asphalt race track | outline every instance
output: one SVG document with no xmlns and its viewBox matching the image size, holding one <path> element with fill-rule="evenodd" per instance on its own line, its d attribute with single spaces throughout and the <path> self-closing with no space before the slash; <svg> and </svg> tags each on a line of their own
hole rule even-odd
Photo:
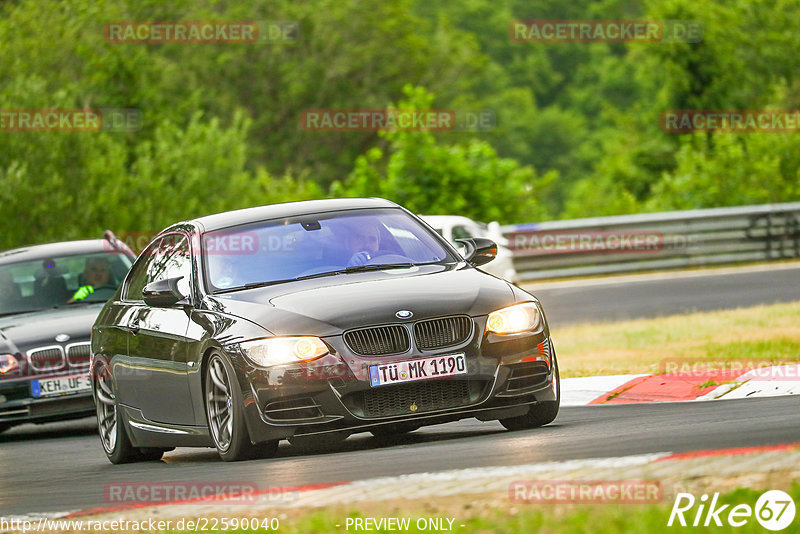
<svg viewBox="0 0 800 534">
<path fill-rule="evenodd" d="M 665 277 L 661 279 L 617 282 L 612 278 L 596 281 L 584 281 L 574 287 L 550 287 L 546 284 L 526 283 L 521 286 L 536 295 L 542 302 L 551 326 L 590 322 L 614 321 L 635 318 L 645 318 L 686 313 L 696 311 L 707 311 L 785 302 L 800 301 L 800 265 L 792 268 L 754 272 L 734 272 L 716 273 L 712 271 L 692 273 L 690 277 L 678 278 Z"/>
<path fill-rule="evenodd" d="M 682 452 L 703 449 L 767 445 L 800 442 L 800 399 L 793 397 L 692 403 L 673 403 L 563 408 L 555 423 L 537 430 L 508 433 L 497 422 L 481 423 L 473 419 L 425 428 L 390 443 L 362 434 L 352 436 L 333 452 L 304 453 L 284 442 L 274 458 L 229 464 L 221 461 L 211 449 L 179 449 L 166 455 L 163 462 L 113 466 L 104 457 L 91 420 L 51 426 L 46 430 L 29 426 L 0 436 L 0 465 L 4 466 L 0 487 L 3 515 L 79 510 L 104 505 L 104 488 L 107 483 L 182 481 L 209 482 L 250 482 L 261 488 L 283 487 L 482 466 L 504 466 L 547 461 L 618 456 L 656 452 Z"/>
<path fill-rule="evenodd" d="M 106 483 L 184 481 L 209 482 L 249 482 L 263 489 L 482 466 L 493 466 L 661 452 L 681 452 L 706 449 L 766 445 L 800 442 L 800 397 L 780 397 L 709 402 L 577 407 L 563 408 L 555 423 L 538 430 L 508 433 L 497 422 L 483 423 L 473 420 L 429 427 L 390 442 L 362 434 L 352 436 L 335 450 L 307 452 L 282 443 L 276 457 L 234 464 L 222 463 L 212 449 L 180 449 L 166 454 L 163 462 L 112 466 L 103 455 L 92 418 L 43 426 L 25 425 L 0 435 L 0 516 L 72 511 L 105 505 L 104 490 Z M 567 288 L 533 289 L 545 304 L 551 322 L 555 325 L 574 322 L 656 316 L 695 310 L 722 309 L 766 303 L 800 300 L 800 267 L 760 273 L 712 274 L 673 280 L 656 280 Z"/>
</svg>

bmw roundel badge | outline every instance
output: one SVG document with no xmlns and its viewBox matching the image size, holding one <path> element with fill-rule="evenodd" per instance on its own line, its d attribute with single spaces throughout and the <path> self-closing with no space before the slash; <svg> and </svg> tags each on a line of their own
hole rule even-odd
<svg viewBox="0 0 800 534">
<path fill-rule="evenodd" d="M 412 311 L 406 310 L 400 310 L 395 313 L 397 318 L 402 319 L 407 319 L 411 318 L 413 315 Z"/>
</svg>

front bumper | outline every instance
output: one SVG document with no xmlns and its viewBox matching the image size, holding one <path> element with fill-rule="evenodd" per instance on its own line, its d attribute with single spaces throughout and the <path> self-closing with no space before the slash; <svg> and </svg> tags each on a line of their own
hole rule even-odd
<svg viewBox="0 0 800 534">
<path fill-rule="evenodd" d="M 51 397 L 33 397 L 30 378 L 21 380 L 7 381 L 0 382 L 0 424 L 17 425 L 27 423 L 43 423 L 83 417 L 95 414 L 95 407 L 91 392 L 74 393 Z"/>
<path fill-rule="evenodd" d="M 323 339 L 335 350 L 330 354 L 313 362 L 262 369 L 252 366 L 241 354 L 233 358 L 242 390 L 248 429 L 253 440 L 258 442 L 321 433 L 355 433 L 401 422 L 427 425 L 473 417 L 490 420 L 523 415 L 534 404 L 556 400 L 554 364 L 555 355 L 546 327 L 542 331 L 504 336 L 484 333 L 486 316 L 475 318 L 472 336 L 462 345 L 429 351 L 421 351 L 413 347 L 405 354 L 386 357 L 363 357 L 352 352 L 340 335 Z M 369 380 L 369 365 L 413 360 L 417 358 L 465 353 L 468 374 L 439 379 L 430 379 L 372 387 Z"/>
</svg>

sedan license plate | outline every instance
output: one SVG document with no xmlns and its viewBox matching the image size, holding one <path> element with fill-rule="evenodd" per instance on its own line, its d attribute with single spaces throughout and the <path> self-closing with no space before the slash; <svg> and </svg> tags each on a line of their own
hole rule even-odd
<svg viewBox="0 0 800 534">
<path fill-rule="evenodd" d="M 370 384 L 374 387 L 389 384 L 466 374 L 467 368 L 465 354 L 461 353 L 436 357 L 376 365 L 370 366 Z"/>
<path fill-rule="evenodd" d="M 41 397 L 56 396 L 74 393 L 87 392 L 91 390 L 91 382 L 88 375 L 38 380 L 33 380 L 31 383 L 33 397 Z"/>
</svg>

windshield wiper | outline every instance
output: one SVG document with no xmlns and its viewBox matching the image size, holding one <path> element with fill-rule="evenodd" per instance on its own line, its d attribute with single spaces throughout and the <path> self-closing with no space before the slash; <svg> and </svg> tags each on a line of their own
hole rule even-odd
<svg viewBox="0 0 800 534">
<path fill-rule="evenodd" d="M 396 268 L 408 268 L 414 266 L 414 264 L 407 262 L 405 263 L 377 264 L 372 264 L 348 267 L 343 270 L 338 272 L 345 273 L 365 272 L 379 270 L 384 270 Z"/>
<path fill-rule="evenodd" d="M 290 282 L 337 275 L 388 269 L 397 268 L 405 268 L 412 267 L 414 263 L 393 263 L 391 264 L 381 264 L 354 266 L 339 270 L 317 273 L 286 279 L 249 283 L 242 286 L 217 290 L 214 294 L 220 294 L 280 284 Z"/>
<path fill-rule="evenodd" d="M 63 308 L 72 307 L 79 304 L 90 304 L 103 303 L 107 301 L 104 301 L 83 299 L 81 300 L 77 300 L 69 302 L 63 304 L 53 305 L 52 308 L 58 309 Z"/>
<path fill-rule="evenodd" d="M 296 281 L 331 275 L 340 274 L 342 271 L 332 271 L 328 272 L 318 273 L 292 278 L 267 281 L 250 283 L 240 286 L 230 288 L 220 289 L 214 292 L 214 294 L 220 294 L 250 289 L 263 287 Z"/>
</svg>

